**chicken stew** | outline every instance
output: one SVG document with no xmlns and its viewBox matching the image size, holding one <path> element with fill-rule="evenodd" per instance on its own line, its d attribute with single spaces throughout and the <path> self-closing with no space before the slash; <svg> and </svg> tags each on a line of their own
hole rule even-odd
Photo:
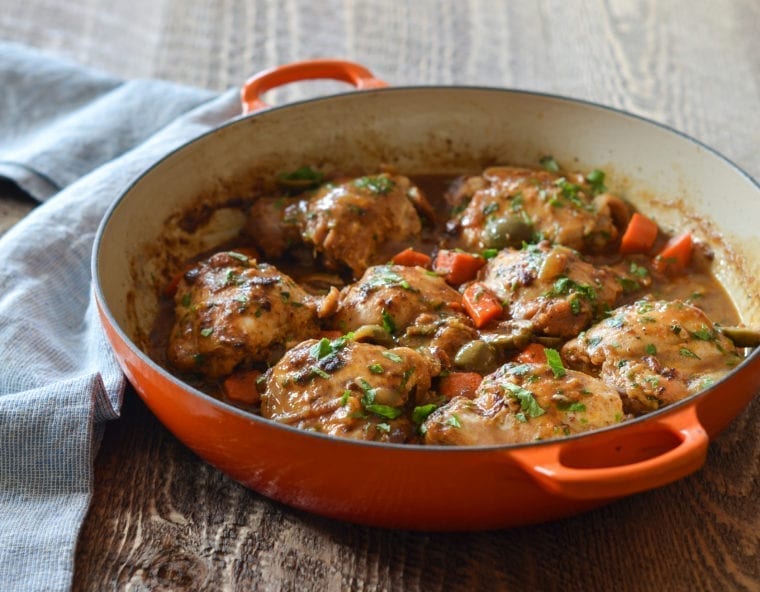
<svg viewBox="0 0 760 592">
<path fill-rule="evenodd" d="M 255 190 L 243 204 L 248 220 L 240 236 L 223 249 L 198 255 L 167 285 L 152 337 L 151 356 L 187 383 L 229 403 L 279 423 L 345 438 L 426 445 L 512 444 L 566 436 L 616 424 L 672 404 L 713 384 L 739 363 L 756 336 L 731 328 L 739 319 L 727 294 L 710 272 L 711 252 L 691 235 L 669 236 L 653 221 L 606 188 L 604 172 L 571 173 L 546 156 L 539 167 L 494 166 L 472 175 L 408 177 L 391 171 L 349 176 L 305 166 Z"/>
</svg>

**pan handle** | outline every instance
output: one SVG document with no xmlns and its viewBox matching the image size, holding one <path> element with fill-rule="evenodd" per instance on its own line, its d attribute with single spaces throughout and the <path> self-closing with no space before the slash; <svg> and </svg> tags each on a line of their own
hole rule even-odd
<svg viewBox="0 0 760 592">
<path fill-rule="evenodd" d="M 268 91 L 276 87 L 298 81 L 316 79 L 334 79 L 352 84 L 359 90 L 386 87 L 387 83 L 377 78 L 367 69 L 360 65 L 349 61 L 334 59 L 311 59 L 292 63 L 280 66 L 260 72 L 246 81 L 241 90 L 241 100 L 244 114 L 271 107 L 259 97 Z"/>
<path fill-rule="evenodd" d="M 682 478 L 698 470 L 705 462 L 709 440 L 708 435 L 698 419 L 696 405 L 688 405 L 675 413 L 666 415 L 654 422 L 643 422 L 639 426 L 631 425 L 621 438 L 619 430 L 615 430 L 589 441 L 582 439 L 514 450 L 509 454 L 539 485 L 553 494 L 571 499 L 592 500 L 617 498 L 662 486 Z"/>
</svg>

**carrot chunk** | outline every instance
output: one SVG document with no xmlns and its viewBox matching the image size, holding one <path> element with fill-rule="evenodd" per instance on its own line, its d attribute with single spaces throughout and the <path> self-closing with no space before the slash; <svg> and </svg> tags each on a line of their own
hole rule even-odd
<svg viewBox="0 0 760 592">
<path fill-rule="evenodd" d="M 450 250 L 442 249 L 438 253 L 433 264 L 433 270 L 444 277 L 448 283 L 458 285 L 470 280 L 474 279 L 479 269 L 485 265 L 486 260 L 479 256 L 468 253 Z"/>
<path fill-rule="evenodd" d="M 527 346 L 516 356 L 514 361 L 520 363 L 547 363 L 547 359 L 544 346 L 538 343 L 532 343 Z"/>
<path fill-rule="evenodd" d="M 682 273 L 690 263 L 693 249 L 693 240 L 692 235 L 688 232 L 684 233 L 669 240 L 664 247 L 656 257 L 653 262 L 654 269 L 661 273 L 671 273 L 675 274 Z"/>
<path fill-rule="evenodd" d="M 481 328 L 493 320 L 501 316 L 503 309 L 501 302 L 489 291 L 485 285 L 479 282 L 475 282 L 466 288 L 463 295 L 463 302 L 465 309 L 474 322 L 477 328 Z"/>
<path fill-rule="evenodd" d="M 428 267 L 432 260 L 430 256 L 415 250 L 410 247 L 395 255 L 392 259 L 393 264 L 405 266 L 413 266 Z"/>
<path fill-rule="evenodd" d="M 623 254 L 636 253 L 644 253 L 649 252 L 656 240 L 658 233 L 658 227 L 656 223 L 645 216 L 638 213 L 634 213 L 621 240 L 620 251 Z"/>
<path fill-rule="evenodd" d="M 224 380 L 223 387 L 225 394 L 230 401 L 241 404 L 250 405 L 257 405 L 260 401 L 260 396 L 257 386 L 257 379 L 261 376 L 261 372 L 253 370 L 247 371 L 236 372 Z"/>
<path fill-rule="evenodd" d="M 482 381 L 482 376 L 474 372 L 452 372 L 446 376 L 441 378 L 439 384 L 439 393 L 444 397 L 449 400 L 457 396 L 462 396 L 471 399 L 475 398 L 476 392 Z"/>
</svg>

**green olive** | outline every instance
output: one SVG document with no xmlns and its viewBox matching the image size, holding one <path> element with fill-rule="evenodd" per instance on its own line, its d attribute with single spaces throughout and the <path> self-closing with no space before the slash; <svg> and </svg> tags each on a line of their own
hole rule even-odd
<svg viewBox="0 0 760 592">
<path fill-rule="evenodd" d="M 481 234 L 481 238 L 485 247 L 492 248 L 519 247 L 524 242 L 530 241 L 533 235 L 533 227 L 522 219 L 514 216 L 503 218 L 492 218 L 487 221 Z"/>
<path fill-rule="evenodd" d="M 496 349 L 505 351 L 522 349 L 530 343 L 532 336 L 532 325 L 528 324 L 527 326 L 516 325 L 510 332 L 489 335 L 485 337 L 490 345 Z"/>
<path fill-rule="evenodd" d="M 394 348 L 395 344 L 391 335 L 380 325 L 364 325 L 353 331 L 353 341 L 360 342 L 367 342 Z"/>
<path fill-rule="evenodd" d="M 495 351 L 489 344 L 482 340 L 473 340 L 463 345 L 456 354 L 454 361 L 455 366 L 465 369 L 478 372 L 487 372 L 497 363 L 497 356 Z"/>
<path fill-rule="evenodd" d="M 733 341 L 736 347 L 748 347 L 752 348 L 760 346 L 760 330 L 746 327 L 722 327 L 721 332 L 732 341 Z"/>
</svg>

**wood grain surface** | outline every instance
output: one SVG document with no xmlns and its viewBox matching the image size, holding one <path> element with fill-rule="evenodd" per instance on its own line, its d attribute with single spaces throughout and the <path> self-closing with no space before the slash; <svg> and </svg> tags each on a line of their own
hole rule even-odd
<svg viewBox="0 0 760 592">
<path fill-rule="evenodd" d="M 583 515 L 548 524 L 504 531 L 460 534 L 438 534 L 380 530 L 336 522 L 295 511 L 245 489 L 202 462 L 169 434 L 129 389 L 120 419 L 108 424 L 96 463 L 93 504 L 81 532 L 74 576 L 74 590 L 548 590 L 693 591 L 760 590 L 760 397 L 711 445 L 705 467 L 697 474 L 664 488 L 628 498 Z M 328 55 L 357 60 L 393 84 L 482 84 L 552 92 L 599 102 L 663 122 L 695 137 L 726 155 L 755 178 L 760 178 L 760 2 L 756 0 L 589 0 L 584 2 L 468 0 L 460 2 L 226 0 L 212 3 L 177 0 L 133 0 L 127 4 L 98 0 L 25 0 L 0 12 L 0 35 L 126 77 L 159 77 L 218 90 L 237 85 L 254 71 L 297 59 Z M 9 186 L 0 184 L 0 233 L 33 206 Z M 294 86 L 277 92 L 272 100 L 283 102 L 309 95 L 314 89 Z"/>
</svg>

